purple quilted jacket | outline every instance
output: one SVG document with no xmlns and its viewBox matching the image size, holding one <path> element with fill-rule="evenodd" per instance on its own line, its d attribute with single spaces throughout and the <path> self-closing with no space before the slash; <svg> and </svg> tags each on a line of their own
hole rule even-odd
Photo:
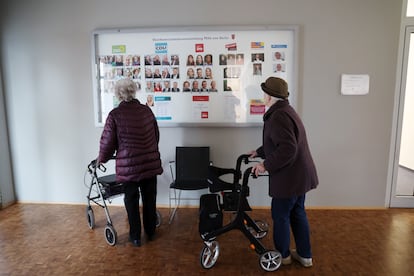
<svg viewBox="0 0 414 276">
<path fill-rule="evenodd" d="M 159 137 L 159 131 L 157 122 L 150 108 L 142 104 L 137 99 L 127 102 L 121 102 L 118 107 L 113 109 L 108 115 L 100 141 L 100 150 L 98 160 L 101 164 L 106 162 L 116 153 L 116 178 L 118 182 L 135 181 L 139 181 L 161 174 L 163 171 L 158 147 Z"/>
</svg>

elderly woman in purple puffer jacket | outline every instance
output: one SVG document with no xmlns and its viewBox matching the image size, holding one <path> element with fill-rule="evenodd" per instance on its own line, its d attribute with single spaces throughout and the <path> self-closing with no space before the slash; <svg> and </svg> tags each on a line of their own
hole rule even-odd
<svg viewBox="0 0 414 276">
<path fill-rule="evenodd" d="M 116 176 L 117 182 L 123 182 L 125 188 L 124 195 L 124 201 L 130 227 L 130 241 L 136 246 L 141 246 L 141 224 L 139 208 L 139 198 L 141 193 L 143 204 L 143 224 L 148 240 L 153 240 L 156 227 L 156 210 L 157 176 L 163 172 L 158 145 L 159 141 L 159 131 L 156 119 L 153 113 L 149 107 L 140 103 L 135 97 L 137 86 L 131 79 L 122 79 L 116 83 L 115 90 L 115 94 L 120 102 L 119 106 L 113 109 L 109 114 L 106 121 L 100 141 L 100 149 L 97 163 L 106 163 L 115 153 L 116 157 Z"/>
</svg>

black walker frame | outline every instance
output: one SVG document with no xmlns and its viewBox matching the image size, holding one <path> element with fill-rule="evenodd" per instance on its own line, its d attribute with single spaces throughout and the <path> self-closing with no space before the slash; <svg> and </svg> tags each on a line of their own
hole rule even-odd
<svg viewBox="0 0 414 276">
<path fill-rule="evenodd" d="M 106 171 L 106 167 L 102 164 L 97 165 L 96 160 L 92 160 L 87 167 L 87 172 L 91 176 L 91 180 L 88 189 L 87 202 L 86 213 L 88 225 L 90 229 L 94 229 L 95 225 L 95 218 L 91 203 L 93 203 L 104 209 L 107 222 L 104 231 L 106 242 L 113 247 L 117 241 L 117 233 L 112 223 L 107 203 L 111 203 L 112 199 L 123 194 L 124 192 L 124 183 L 117 183 L 115 174 L 112 174 L 98 177 L 97 169 L 104 173 Z M 162 219 L 160 212 L 156 210 L 157 219 L 156 223 L 156 227 L 160 226 Z"/>
<path fill-rule="evenodd" d="M 235 212 L 235 216 L 231 222 L 219 228 L 206 233 L 200 233 L 204 246 L 200 254 L 200 262 L 202 267 L 208 269 L 214 267 L 219 255 L 219 244 L 216 238 L 221 235 L 232 230 L 238 229 L 245 235 L 250 242 L 250 246 L 259 256 L 259 265 L 266 271 L 274 271 L 280 268 L 282 257 L 279 251 L 266 249 L 259 240 L 267 234 L 268 228 L 267 223 L 257 220 L 253 220 L 245 211 L 252 211 L 247 201 L 249 194 L 248 180 L 251 175 L 252 167 L 248 167 L 242 175 L 240 170 L 243 161 L 246 165 L 250 162 L 248 154 L 244 154 L 237 157 L 236 169 L 224 169 L 210 166 L 209 187 L 211 193 L 222 192 L 223 198 L 222 210 Z M 233 183 L 228 183 L 218 178 L 225 174 L 233 174 Z M 242 184 L 240 186 L 240 180 L 242 180 Z"/>
</svg>

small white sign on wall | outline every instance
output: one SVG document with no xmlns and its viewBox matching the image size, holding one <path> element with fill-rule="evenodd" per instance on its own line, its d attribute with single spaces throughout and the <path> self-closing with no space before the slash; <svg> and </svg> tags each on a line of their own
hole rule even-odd
<svg viewBox="0 0 414 276">
<path fill-rule="evenodd" d="M 342 74 L 341 77 L 341 94 L 344 95 L 365 95 L 369 93 L 369 75 L 365 74 Z"/>
</svg>

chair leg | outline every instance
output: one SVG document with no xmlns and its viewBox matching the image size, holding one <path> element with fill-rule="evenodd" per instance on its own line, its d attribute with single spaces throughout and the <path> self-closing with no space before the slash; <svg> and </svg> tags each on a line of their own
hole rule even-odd
<svg viewBox="0 0 414 276">
<path fill-rule="evenodd" d="M 175 188 L 174 190 L 174 194 L 175 206 L 172 212 L 171 209 L 171 195 L 170 198 L 170 210 L 169 223 L 170 225 L 172 221 L 175 216 L 176 213 L 178 208 L 179 208 L 181 195 L 181 190 L 179 190 L 178 197 L 177 199 L 177 193 Z M 171 188 L 170 190 L 170 196 L 171 194 Z"/>
</svg>

